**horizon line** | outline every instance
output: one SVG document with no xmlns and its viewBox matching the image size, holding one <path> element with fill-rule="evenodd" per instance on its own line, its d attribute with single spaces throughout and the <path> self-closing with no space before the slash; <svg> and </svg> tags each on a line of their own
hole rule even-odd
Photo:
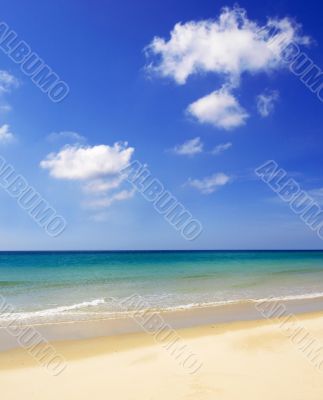
<svg viewBox="0 0 323 400">
<path fill-rule="evenodd" d="M 35 252 L 39 252 L 37 253 L 46 252 L 100 252 L 208 252 L 251 252 L 249 251 L 258 252 L 274 251 L 279 252 L 288 252 L 295 251 L 293 252 L 302 251 L 323 251 L 323 249 L 318 248 L 314 249 L 272 249 L 267 249 L 115 249 L 111 250 L 103 249 L 73 249 L 63 250 L 65 249 L 53 250 L 49 249 L 43 250 L 38 250 L 34 249 L 30 250 L 0 250 L 0 253 L 4 253 Z"/>
</svg>

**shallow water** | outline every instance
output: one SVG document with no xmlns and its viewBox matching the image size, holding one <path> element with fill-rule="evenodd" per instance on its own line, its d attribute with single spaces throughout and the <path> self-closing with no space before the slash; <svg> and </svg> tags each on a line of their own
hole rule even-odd
<svg viewBox="0 0 323 400">
<path fill-rule="evenodd" d="M 14 319 L 28 323 L 38 323 L 101 318 L 114 318 L 134 309 L 135 305 L 125 299 L 136 294 L 143 297 L 143 307 L 159 310 L 189 308 L 204 306 L 230 304 L 247 300 L 255 301 L 266 298 L 291 299 L 319 298 L 323 296 L 323 252 L 319 251 L 219 251 L 175 252 L 24 252 L 0 253 L 0 293 L 3 297 L 0 318 L 0 324 L 9 319 Z M 10 307 L 5 311 L 4 304 Z"/>
</svg>

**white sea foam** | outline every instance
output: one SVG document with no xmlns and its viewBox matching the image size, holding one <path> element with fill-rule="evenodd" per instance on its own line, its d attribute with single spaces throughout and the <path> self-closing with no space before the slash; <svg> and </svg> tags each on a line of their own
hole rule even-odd
<svg viewBox="0 0 323 400">
<path fill-rule="evenodd" d="M 87 301 L 70 305 L 62 306 L 36 311 L 9 313 L 0 314 L 0 321 L 13 321 L 40 322 L 58 320 L 62 317 L 67 318 L 68 316 L 72 320 L 83 317 L 87 319 L 96 318 L 119 318 L 131 316 L 133 312 L 139 310 L 130 310 L 118 309 L 118 303 L 116 299 L 113 302 L 114 309 L 109 309 L 111 298 L 101 298 Z M 255 303 L 281 301 L 283 302 L 323 298 L 323 292 L 314 292 L 316 293 L 297 294 L 281 296 L 276 296 L 261 298 L 248 298 L 232 299 L 207 302 L 180 304 L 169 306 L 156 306 L 156 304 L 149 306 L 149 301 L 147 298 L 147 307 L 144 311 L 148 309 L 152 312 L 159 312 L 176 311 L 192 309 L 215 307 L 243 304 L 246 303 Z M 103 309 L 93 309 L 94 307 L 105 304 L 109 307 Z"/>
<path fill-rule="evenodd" d="M 222 306 L 238 304 L 247 303 L 255 303 L 280 301 L 284 302 L 285 301 L 291 301 L 321 298 L 323 299 L 323 292 L 319 292 L 315 293 L 299 294 L 273 297 L 259 298 L 260 299 L 254 298 L 245 298 L 230 300 L 222 300 L 210 302 L 194 303 L 185 304 L 166 307 L 161 308 L 160 311 L 172 311 L 189 309 L 196 308 L 202 308 Z"/>
<path fill-rule="evenodd" d="M 300 300 L 311 299 L 320 298 L 322 297 L 323 299 L 323 292 L 319 292 L 315 293 L 300 294 L 281 296 L 273 297 L 258 299 L 253 299 L 251 300 L 255 302 L 274 301 L 285 301 Z"/>
<path fill-rule="evenodd" d="M 67 306 L 62 306 L 38 311 L 26 312 L 9 313 L 5 313 L 1 315 L 1 319 L 10 320 L 23 320 L 31 318 L 43 317 L 52 316 L 56 315 L 63 314 L 69 311 L 83 309 L 81 308 L 93 307 L 105 303 L 105 301 L 102 297 L 101 299 L 96 299 L 91 301 L 87 301 Z"/>
</svg>

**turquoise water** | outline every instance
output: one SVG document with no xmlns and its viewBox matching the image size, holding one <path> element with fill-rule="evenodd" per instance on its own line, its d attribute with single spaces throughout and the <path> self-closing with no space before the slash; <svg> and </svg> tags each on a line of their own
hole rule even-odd
<svg viewBox="0 0 323 400">
<path fill-rule="evenodd" d="M 14 306 L 14 312 L 9 314 L 0 313 L 0 322 L 5 318 L 14 318 L 28 323 L 116 317 L 128 311 L 119 305 L 121 301 L 134 294 L 143 296 L 148 308 L 157 309 L 173 309 L 222 304 L 273 297 L 283 299 L 313 298 L 323 296 L 323 251 L 294 252 L 246 251 L 240 252 L 224 251 L 218 252 L 200 251 L 198 252 L 44 252 L 0 253 L 0 293 L 8 304 Z"/>
</svg>

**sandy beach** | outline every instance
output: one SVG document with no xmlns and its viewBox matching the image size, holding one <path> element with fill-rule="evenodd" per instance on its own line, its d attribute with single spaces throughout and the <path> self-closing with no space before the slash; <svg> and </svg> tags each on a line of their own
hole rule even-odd
<svg viewBox="0 0 323 400">
<path fill-rule="evenodd" d="M 0 43 L 0 319 L 0 400 L 323 400 L 323 76 L 323 1 L 255 1 L 177 0 L 25 1 L 11 0 L 1 2 Z"/>
<path fill-rule="evenodd" d="M 321 400 L 323 396 L 323 365 L 319 369 L 305 351 L 282 332 L 282 323 L 278 320 L 273 321 L 264 320 L 212 325 L 181 329 L 177 331 L 182 343 L 192 350 L 201 364 L 200 368 L 193 373 L 181 365 L 172 352 L 156 340 L 154 336 L 144 332 L 81 340 L 60 341 L 52 343 L 56 350 L 67 359 L 67 368 L 57 376 L 52 376 L 45 368 L 41 366 L 23 349 L 9 350 L 0 354 L 0 376 L 1 398 L 8 400 L 29 399 L 37 400 L 66 399 L 106 399 L 131 400 L 192 399 L 201 400 L 266 399 Z M 310 313 L 297 316 L 300 327 L 319 343 L 323 343 L 323 313 Z M 293 321 L 285 322 L 284 327 L 291 330 Z"/>
</svg>

